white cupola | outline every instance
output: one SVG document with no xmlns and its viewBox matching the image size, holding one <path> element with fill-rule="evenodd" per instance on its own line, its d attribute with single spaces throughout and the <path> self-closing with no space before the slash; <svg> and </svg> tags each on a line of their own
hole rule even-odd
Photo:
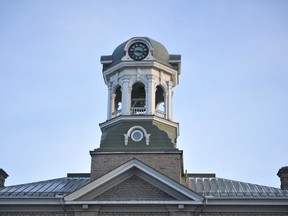
<svg viewBox="0 0 288 216">
<path fill-rule="evenodd" d="M 123 43 L 117 47 L 111 56 L 101 56 L 101 62 L 103 65 L 103 74 L 105 83 L 108 87 L 108 96 L 107 121 L 120 115 L 153 115 L 170 120 L 172 119 L 172 88 L 178 84 L 178 78 L 180 71 L 181 55 L 169 55 L 165 47 L 158 42 L 146 37 L 135 37 Z"/>
</svg>

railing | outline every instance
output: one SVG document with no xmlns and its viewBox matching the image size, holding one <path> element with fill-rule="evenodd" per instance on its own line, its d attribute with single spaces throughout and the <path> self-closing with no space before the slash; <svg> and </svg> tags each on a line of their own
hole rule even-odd
<svg viewBox="0 0 288 216">
<path fill-rule="evenodd" d="M 145 115 L 146 113 L 146 108 L 144 107 L 133 107 L 130 109 L 131 115 Z"/>
<path fill-rule="evenodd" d="M 129 109 L 131 110 L 130 111 L 131 115 L 146 115 L 146 108 L 144 107 L 133 107 Z M 166 113 L 164 111 L 156 109 L 155 111 L 155 115 L 161 118 L 166 118 Z M 122 110 L 120 110 L 122 109 L 118 110 L 112 113 L 112 118 L 114 118 L 120 115 L 121 115 Z"/>
</svg>

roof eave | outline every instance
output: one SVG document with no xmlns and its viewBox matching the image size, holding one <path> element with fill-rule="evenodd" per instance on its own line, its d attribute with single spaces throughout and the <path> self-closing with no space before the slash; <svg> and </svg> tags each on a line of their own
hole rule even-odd
<svg viewBox="0 0 288 216">
<path fill-rule="evenodd" d="M 211 197 L 207 196 L 205 197 L 206 205 L 230 205 L 228 206 L 237 205 L 246 205 L 250 206 L 254 205 L 261 206 L 288 206 L 288 198 L 278 197 L 273 197 L 267 198 L 269 197 L 264 198 L 264 197 L 257 198 L 253 197 L 249 198 L 245 197 L 237 198 L 226 197 L 228 198 L 218 197 Z"/>
<path fill-rule="evenodd" d="M 3 206 L 10 205 L 56 205 L 63 204 L 63 197 L 53 197 L 49 198 L 37 197 L 0 197 L 0 206 L 3 205 Z"/>
</svg>

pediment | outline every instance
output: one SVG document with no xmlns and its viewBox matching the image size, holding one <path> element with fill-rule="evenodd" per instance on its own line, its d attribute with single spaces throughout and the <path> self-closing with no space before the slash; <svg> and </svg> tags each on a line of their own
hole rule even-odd
<svg viewBox="0 0 288 216">
<path fill-rule="evenodd" d="M 111 171 L 105 175 L 89 183 L 83 187 L 63 198 L 66 202 L 81 201 L 106 202 L 116 202 L 121 201 L 122 203 L 126 201 L 129 202 L 142 201 L 148 202 L 163 201 L 167 202 L 180 201 L 203 202 L 203 197 L 195 192 L 164 175 L 147 165 L 136 159 L 130 161 Z"/>
<path fill-rule="evenodd" d="M 129 178 L 100 194 L 93 198 L 93 200 L 102 201 L 144 201 L 142 200 L 158 201 L 177 200 L 176 198 L 170 195 L 164 191 L 158 188 L 154 185 L 146 181 L 142 178 L 136 174 Z"/>
</svg>

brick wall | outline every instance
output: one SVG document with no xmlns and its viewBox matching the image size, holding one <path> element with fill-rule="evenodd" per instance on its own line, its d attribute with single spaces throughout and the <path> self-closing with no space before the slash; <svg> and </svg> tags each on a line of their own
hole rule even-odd
<svg viewBox="0 0 288 216">
<path fill-rule="evenodd" d="M 181 182 L 182 170 L 182 151 L 167 152 L 145 153 L 138 152 L 130 153 L 106 153 L 94 151 L 90 153 L 92 157 L 91 168 L 91 181 L 101 176 L 123 164 L 132 159 L 135 158 L 141 161 L 178 182 Z"/>
<path fill-rule="evenodd" d="M 132 177 L 119 184 L 107 191 L 95 198 L 95 200 L 103 200 L 107 201 L 109 200 L 113 201 L 130 200 L 134 201 L 149 200 L 157 201 L 164 200 L 174 200 L 176 199 L 166 193 L 147 182 L 140 178 L 136 176 L 132 176 Z"/>
</svg>

